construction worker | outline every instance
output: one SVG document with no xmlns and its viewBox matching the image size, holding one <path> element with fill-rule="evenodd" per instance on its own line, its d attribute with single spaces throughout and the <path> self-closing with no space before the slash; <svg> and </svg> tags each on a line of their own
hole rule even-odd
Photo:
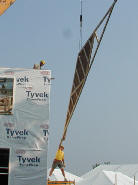
<svg viewBox="0 0 138 185">
<path fill-rule="evenodd" d="M 60 144 L 56 153 L 55 159 L 53 161 L 52 167 L 49 174 L 48 181 L 49 181 L 52 174 L 54 170 L 57 166 L 59 167 L 61 171 L 65 181 L 67 181 L 66 176 L 65 178 L 64 166 L 65 168 L 64 157 L 64 151 L 63 153 L 64 147 L 61 145 Z"/>
<path fill-rule="evenodd" d="M 46 62 L 43 60 L 42 61 L 41 59 L 40 64 L 34 64 L 33 70 L 34 69 L 38 69 L 39 71 L 42 67 L 43 66 L 44 66 Z"/>
</svg>

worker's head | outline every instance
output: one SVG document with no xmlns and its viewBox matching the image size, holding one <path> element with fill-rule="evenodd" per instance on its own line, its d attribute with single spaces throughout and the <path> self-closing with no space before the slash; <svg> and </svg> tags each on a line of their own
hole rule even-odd
<svg viewBox="0 0 138 185">
<path fill-rule="evenodd" d="M 62 144 L 60 147 L 61 150 L 64 150 L 64 146 Z"/>
<path fill-rule="evenodd" d="M 40 66 L 43 66 L 46 62 L 43 60 L 40 61 Z"/>
</svg>

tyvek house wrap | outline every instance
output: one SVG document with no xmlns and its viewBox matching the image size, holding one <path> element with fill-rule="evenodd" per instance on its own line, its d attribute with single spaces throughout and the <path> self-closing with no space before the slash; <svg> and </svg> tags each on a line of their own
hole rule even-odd
<svg viewBox="0 0 138 185">
<path fill-rule="evenodd" d="M 51 71 L 49 70 L 18 69 L 6 68 L 0 68 L 0 148 L 8 148 L 10 152 L 9 153 L 9 162 L 8 181 L 8 185 L 42 185 L 46 184 L 47 168 L 47 157 L 49 126 L 49 115 L 50 93 L 50 87 Z"/>
</svg>

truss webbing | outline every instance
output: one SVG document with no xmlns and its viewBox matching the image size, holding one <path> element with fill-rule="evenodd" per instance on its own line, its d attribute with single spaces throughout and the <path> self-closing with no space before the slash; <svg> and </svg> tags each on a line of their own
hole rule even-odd
<svg viewBox="0 0 138 185">
<path fill-rule="evenodd" d="M 67 129 L 77 104 L 86 81 L 87 77 L 93 63 L 99 47 L 103 37 L 105 31 L 114 7 L 117 0 L 114 0 L 113 4 L 111 6 L 108 10 L 105 15 L 97 26 L 93 32 L 90 37 L 80 51 L 78 55 L 77 60 L 75 72 L 73 82 L 72 88 L 70 96 L 69 104 L 66 117 L 63 134 L 60 143 L 61 144 L 64 139 L 65 141 Z M 103 25 L 103 27 L 99 38 L 99 40 L 96 32 L 98 31 L 101 25 Z M 103 23 L 104 21 L 104 25 Z"/>
<path fill-rule="evenodd" d="M 0 0 L 0 15 L 1 15 L 13 4 L 16 0 Z"/>
</svg>

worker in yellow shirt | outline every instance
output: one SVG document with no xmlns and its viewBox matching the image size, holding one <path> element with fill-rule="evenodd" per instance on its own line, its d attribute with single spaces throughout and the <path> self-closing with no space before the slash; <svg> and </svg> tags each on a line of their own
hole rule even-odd
<svg viewBox="0 0 138 185">
<path fill-rule="evenodd" d="M 36 69 L 41 70 L 42 68 L 46 63 L 44 60 L 41 60 L 39 64 L 34 64 L 33 69 Z"/>
<path fill-rule="evenodd" d="M 50 178 L 54 170 L 57 166 L 59 167 L 61 171 L 63 176 L 64 176 L 64 180 L 67 181 L 66 176 L 65 178 L 64 166 L 65 168 L 64 157 L 64 150 L 63 152 L 64 148 L 62 145 L 59 145 L 59 147 L 56 153 L 55 159 L 54 159 L 51 170 L 50 171 L 48 180 L 50 180 Z"/>
</svg>

